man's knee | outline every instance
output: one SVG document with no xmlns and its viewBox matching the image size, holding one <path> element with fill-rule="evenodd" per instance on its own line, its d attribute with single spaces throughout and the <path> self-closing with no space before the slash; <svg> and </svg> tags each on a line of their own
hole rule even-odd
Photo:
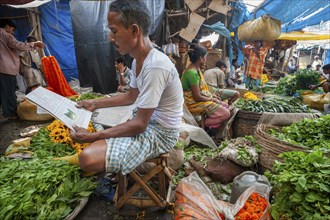
<svg viewBox="0 0 330 220">
<path fill-rule="evenodd" d="M 104 171 L 105 167 L 105 157 L 103 158 L 92 156 L 94 155 L 92 149 L 88 149 L 88 147 L 82 151 L 79 155 L 79 165 L 82 170 L 89 172 L 100 172 Z"/>
</svg>

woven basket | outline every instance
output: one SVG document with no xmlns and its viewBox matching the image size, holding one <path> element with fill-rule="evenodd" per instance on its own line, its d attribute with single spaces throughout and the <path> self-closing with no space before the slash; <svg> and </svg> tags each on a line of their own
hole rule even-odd
<svg viewBox="0 0 330 220">
<path fill-rule="evenodd" d="M 268 134 L 267 131 L 272 128 L 275 129 L 279 129 L 279 127 L 269 125 L 259 124 L 256 129 L 255 136 L 256 142 L 261 146 L 262 150 L 261 154 L 259 156 L 259 162 L 263 168 L 270 170 L 272 170 L 273 165 L 275 160 L 283 161 L 278 157 L 279 154 L 290 151 L 305 151 L 308 149 L 303 147 L 291 144 L 288 143 L 278 139 Z"/>
<path fill-rule="evenodd" d="M 233 135 L 235 137 L 243 137 L 247 135 L 253 135 L 254 133 L 259 120 L 263 113 L 252 112 L 250 111 L 245 111 L 240 109 L 237 113 L 234 120 L 232 125 Z"/>
</svg>

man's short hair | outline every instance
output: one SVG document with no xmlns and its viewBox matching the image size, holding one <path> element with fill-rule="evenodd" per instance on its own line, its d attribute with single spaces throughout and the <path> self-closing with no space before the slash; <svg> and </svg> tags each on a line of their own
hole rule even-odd
<svg viewBox="0 0 330 220">
<path fill-rule="evenodd" d="M 117 64 L 122 63 L 125 65 L 124 58 L 122 57 L 118 57 L 116 60 Z"/>
<path fill-rule="evenodd" d="M 221 68 L 222 66 L 226 68 L 227 68 L 227 67 L 225 63 L 221 61 L 217 61 L 215 65 L 216 67 Z"/>
<path fill-rule="evenodd" d="M 27 39 L 26 37 L 27 42 L 35 42 L 36 40 L 37 39 L 33 36 L 27 36 Z"/>
<path fill-rule="evenodd" d="M 322 69 L 325 70 L 330 70 L 330 64 L 327 64 L 323 66 Z"/>
<path fill-rule="evenodd" d="M 12 20 L 8 19 L 1 19 L 0 22 L 0 28 L 3 28 L 7 26 L 7 25 L 16 29 L 16 26 Z"/>
<path fill-rule="evenodd" d="M 142 30 L 144 36 L 148 36 L 149 34 L 151 23 L 150 13 L 145 3 L 140 0 L 117 0 L 109 4 L 110 5 L 109 12 L 118 12 L 120 15 L 119 20 L 122 25 L 126 28 L 133 24 L 137 24 Z"/>
</svg>

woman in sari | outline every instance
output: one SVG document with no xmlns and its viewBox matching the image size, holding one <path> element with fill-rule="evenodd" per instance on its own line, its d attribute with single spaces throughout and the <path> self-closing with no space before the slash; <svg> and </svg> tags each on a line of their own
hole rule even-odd
<svg viewBox="0 0 330 220">
<path fill-rule="evenodd" d="M 205 115 L 205 126 L 211 128 L 219 128 L 224 121 L 230 118 L 230 112 L 225 104 L 221 102 L 219 98 L 211 94 L 205 81 L 201 69 L 201 67 L 205 64 L 207 51 L 205 48 L 201 47 L 196 44 L 191 44 L 190 48 L 188 52 L 189 58 L 191 62 L 187 67 L 182 75 L 181 79 L 182 87 L 183 87 L 185 103 L 189 111 L 194 115 Z"/>
</svg>

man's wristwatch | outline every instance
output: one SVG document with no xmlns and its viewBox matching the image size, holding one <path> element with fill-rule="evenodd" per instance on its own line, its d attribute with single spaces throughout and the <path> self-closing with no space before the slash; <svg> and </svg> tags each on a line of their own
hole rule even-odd
<svg viewBox="0 0 330 220">
<path fill-rule="evenodd" d="M 124 76 L 124 73 L 120 73 L 121 76 Z"/>
</svg>

